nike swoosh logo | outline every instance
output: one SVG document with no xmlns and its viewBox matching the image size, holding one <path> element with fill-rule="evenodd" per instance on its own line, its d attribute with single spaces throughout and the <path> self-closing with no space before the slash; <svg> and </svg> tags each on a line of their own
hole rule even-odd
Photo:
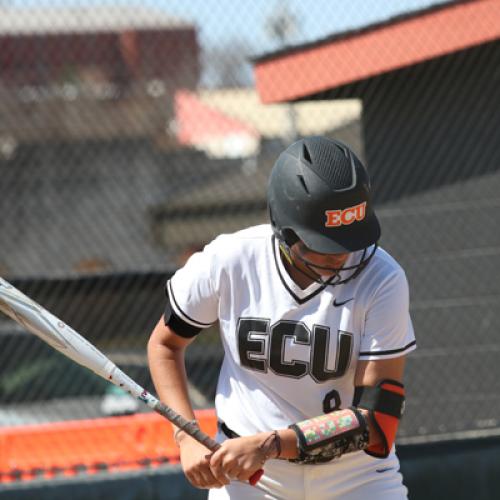
<svg viewBox="0 0 500 500">
<path fill-rule="evenodd" d="M 351 298 L 341 302 L 337 302 L 337 301 L 338 300 L 334 299 L 333 304 L 334 307 L 338 307 L 342 306 L 351 301 L 355 299 L 353 298 L 355 297 Z"/>
<path fill-rule="evenodd" d="M 393 467 L 385 467 L 387 468 L 377 469 L 376 468 L 376 472 L 379 473 L 383 473 L 385 472 L 393 469 Z"/>
</svg>

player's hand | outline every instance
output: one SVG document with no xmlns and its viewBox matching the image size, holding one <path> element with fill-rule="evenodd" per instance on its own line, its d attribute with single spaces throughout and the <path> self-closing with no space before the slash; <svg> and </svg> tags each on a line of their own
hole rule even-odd
<svg viewBox="0 0 500 500">
<path fill-rule="evenodd" d="M 219 488 L 230 483 L 229 479 L 222 475 L 217 479 L 213 474 L 210 467 L 210 453 L 207 448 L 185 434 L 179 443 L 181 463 L 184 473 L 188 480 L 194 487 L 202 489 Z"/>
<path fill-rule="evenodd" d="M 252 436 L 229 439 L 223 442 L 218 450 L 211 455 L 210 460 L 210 468 L 214 477 L 221 482 L 227 478 L 234 480 L 247 481 L 257 470 L 261 469 L 266 459 L 272 458 L 272 443 L 270 440 L 270 432 L 256 434 Z"/>
</svg>

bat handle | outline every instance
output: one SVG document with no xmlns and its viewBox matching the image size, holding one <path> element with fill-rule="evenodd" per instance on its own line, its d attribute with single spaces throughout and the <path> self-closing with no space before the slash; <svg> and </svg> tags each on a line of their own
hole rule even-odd
<svg viewBox="0 0 500 500">
<path fill-rule="evenodd" d="M 163 416 L 179 428 L 180 428 L 188 434 L 206 447 L 212 452 L 216 451 L 220 448 L 220 444 L 199 429 L 197 425 L 178 414 L 159 400 L 154 406 L 155 411 Z M 255 486 L 261 478 L 264 473 L 264 469 L 258 469 L 249 479 L 249 483 L 253 486 Z"/>
</svg>

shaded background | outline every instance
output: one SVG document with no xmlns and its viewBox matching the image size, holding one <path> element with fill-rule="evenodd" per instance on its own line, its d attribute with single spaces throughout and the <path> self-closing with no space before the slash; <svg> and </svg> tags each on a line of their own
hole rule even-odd
<svg viewBox="0 0 500 500">
<path fill-rule="evenodd" d="M 408 402 L 398 439 L 401 444 L 427 443 L 499 435 L 499 379 L 500 229 L 500 147 L 500 2 L 494 0 L 447 2 L 316 2 L 304 0 L 265 2 L 251 2 L 82 2 L 0 2 L 0 274 L 90 339 L 140 383 L 152 389 L 146 362 L 146 341 L 164 306 L 163 286 L 167 278 L 192 254 L 218 234 L 266 221 L 265 193 L 268 174 L 280 151 L 298 137 L 317 134 L 335 137 L 351 145 L 366 163 L 373 180 L 377 210 L 383 227 L 382 246 L 398 259 L 407 272 L 411 290 L 411 310 L 419 347 L 407 363 Z M 89 372 L 78 367 L 2 316 L 0 320 L 0 426 L 13 426 L 145 411 Z M 187 352 L 191 396 L 196 408 L 211 408 L 222 351 L 215 328 L 202 334 Z M 379 46 L 375 57 L 364 43 Z"/>
</svg>

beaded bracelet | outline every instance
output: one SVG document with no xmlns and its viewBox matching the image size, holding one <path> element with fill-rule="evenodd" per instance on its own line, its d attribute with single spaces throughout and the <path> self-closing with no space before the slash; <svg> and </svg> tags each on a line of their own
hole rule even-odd
<svg viewBox="0 0 500 500">
<path fill-rule="evenodd" d="M 264 461 L 271 458 L 272 452 L 272 448 L 266 451 L 265 448 L 269 440 L 273 438 L 273 443 L 276 449 L 276 453 L 277 453 L 275 458 L 279 458 L 281 454 L 281 439 L 279 435 L 277 430 L 274 430 L 264 441 L 260 447 L 260 448 L 264 450 Z"/>
<path fill-rule="evenodd" d="M 281 455 L 282 448 L 281 443 L 281 439 L 279 435 L 277 430 L 274 430 L 273 433 L 275 437 L 276 450 L 277 452 L 276 458 L 279 459 Z"/>
</svg>

